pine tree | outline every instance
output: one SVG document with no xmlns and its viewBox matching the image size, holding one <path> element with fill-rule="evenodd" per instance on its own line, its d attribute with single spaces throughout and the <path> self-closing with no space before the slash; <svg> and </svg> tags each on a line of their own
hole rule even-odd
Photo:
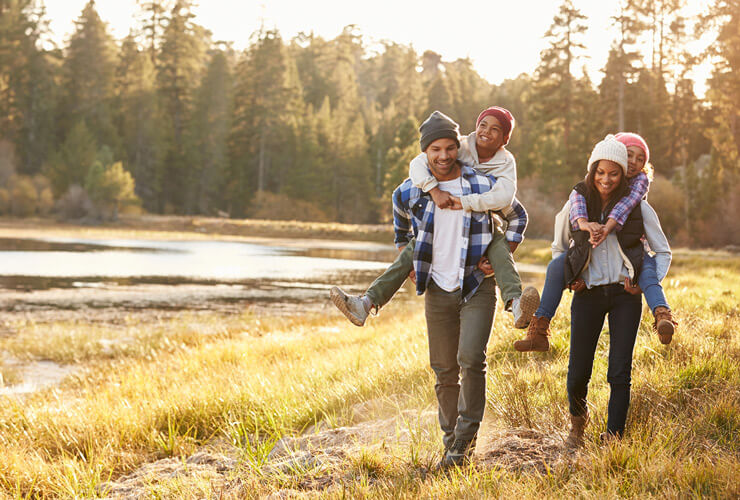
<svg viewBox="0 0 740 500">
<path fill-rule="evenodd" d="M 163 169 L 161 176 L 162 194 L 159 201 L 159 211 L 183 211 L 186 206 L 187 181 L 191 178 L 194 166 L 187 154 L 191 138 L 187 136 L 192 115 L 194 94 L 203 70 L 206 50 L 209 40 L 207 32 L 192 21 L 194 17 L 190 0 L 177 0 L 170 12 L 164 33 L 157 69 L 157 80 L 166 144 Z"/>
<path fill-rule="evenodd" d="M 79 19 L 75 22 L 76 28 L 70 39 L 66 52 L 63 70 L 64 92 L 63 123 L 65 127 L 83 120 L 99 146 L 107 145 L 118 153 L 121 149 L 119 138 L 114 125 L 113 113 L 111 108 L 114 95 L 114 84 L 116 61 L 115 44 L 104 23 L 97 13 L 94 0 L 90 0 L 84 8 Z"/>
<path fill-rule="evenodd" d="M 58 91 L 54 80 L 56 71 L 53 61 L 59 54 L 41 48 L 42 39 L 47 33 L 43 9 L 37 9 L 33 0 L 1 0 L 0 5 L 0 135 L 14 142 L 19 164 L 18 171 L 29 175 L 38 172 L 56 145 L 56 131 L 54 125 L 54 117 Z"/>
<path fill-rule="evenodd" d="M 572 135 L 576 120 L 594 120 L 598 116 L 586 116 L 584 110 L 577 105 L 589 101 L 576 95 L 579 90 L 585 90 L 587 86 L 577 82 L 572 72 L 578 58 L 578 52 L 585 48 L 580 39 L 587 29 L 584 23 L 586 18 L 573 4 L 571 0 L 565 0 L 561 5 L 553 23 L 544 36 L 550 40 L 550 46 L 542 51 L 540 63 L 537 69 L 535 83 L 536 120 L 541 122 L 542 132 L 538 137 L 538 145 L 533 154 L 534 161 L 538 163 L 544 174 L 554 183 L 570 183 L 579 176 L 583 167 L 583 157 L 589 153 L 576 144 Z"/>
<path fill-rule="evenodd" d="M 156 75 L 155 68 L 148 54 L 139 48 L 135 37 L 132 32 L 123 40 L 116 75 L 116 94 L 117 124 L 124 146 L 123 158 L 136 180 L 136 192 L 141 198 L 146 209 L 154 211 L 158 209 L 158 199 L 161 193 L 162 156 L 164 147 L 161 131 L 161 120 L 156 85 Z"/>
<path fill-rule="evenodd" d="M 228 136 L 231 128 L 232 102 L 232 82 L 231 63 L 232 55 L 229 49 L 220 49 L 211 50 L 210 59 L 199 87 L 196 92 L 195 97 L 191 136 L 192 158 L 194 166 L 191 177 L 188 181 L 187 212 L 212 214 L 223 205 L 222 192 L 223 183 L 228 173 Z"/>
</svg>

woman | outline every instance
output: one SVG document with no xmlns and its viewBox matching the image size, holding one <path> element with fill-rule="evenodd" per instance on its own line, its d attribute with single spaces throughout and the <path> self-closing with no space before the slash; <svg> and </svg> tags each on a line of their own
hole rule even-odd
<svg viewBox="0 0 740 500">
<path fill-rule="evenodd" d="M 594 357 L 604 318 L 608 315 L 610 340 L 607 379 L 610 386 L 607 426 L 603 439 L 622 437 L 624 431 L 630 395 L 632 356 L 641 314 L 641 296 L 629 284 L 638 282 L 644 256 L 642 240 L 643 234 L 655 256 L 658 279 L 662 279 L 667 272 L 671 258 L 670 248 L 656 214 L 644 200 L 629 215 L 621 231 L 608 234 L 602 243 L 593 248 L 588 231 L 569 231 L 570 201 L 557 216 L 553 246 L 553 258 L 566 253 L 566 280 L 570 283 L 578 283 L 571 307 L 571 336 L 567 388 L 572 427 L 566 443 L 571 447 L 582 446 L 585 426 L 588 420 L 587 390 L 592 371 Z M 588 163 L 588 175 L 585 181 L 575 187 L 585 198 L 589 222 L 605 224 L 612 208 L 627 191 L 628 152 L 625 145 L 610 135 L 595 146 Z"/>
<path fill-rule="evenodd" d="M 604 225 L 588 221 L 585 198 L 574 189 L 569 196 L 570 206 L 570 222 L 573 230 L 584 230 L 590 233 L 592 246 L 597 246 L 610 233 L 619 230 L 618 226 L 622 226 L 630 212 L 646 197 L 653 175 L 653 166 L 649 163 L 650 155 L 646 141 L 638 134 L 621 132 L 615 135 L 616 139 L 627 147 L 628 155 L 628 165 L 627 178 L 629 190 L 615 205 Z M 548 351 L 550 347 L 549 340 L 549 325 L 557 309 L 565 288 L 570 288 L 571 284 L 565 282 L 564 265 L 565 253 L 557 259 L 552 259 L 548 266 L 540 303 L 530 323 L 526 338 L 515 342 L 514 346 L 517 351 Z M 672 311 L 656 273 L 656 265 L 654 257 L 645 254 L 642 271 L 637 282 L 654 317 L 654 328 L 662 344 L 670 344 L 677 323 L 673 320 Z"/>
</svg>

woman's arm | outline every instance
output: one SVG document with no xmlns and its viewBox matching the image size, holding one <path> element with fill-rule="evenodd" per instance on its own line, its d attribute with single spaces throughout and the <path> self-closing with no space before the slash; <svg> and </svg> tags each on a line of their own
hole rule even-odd
<svg viewBox="0 0 740 500">
<path fill-rule="evenodd" d="M 655 252 L 656 269 L 659 282 L 666 276 L 672 259 L 672 253 L 669 244 L 660 224 L 657 214 L 654 210 L 647 202 L 643 200 L 640 207 L 642 212 L 644 229 L 646 238 L 651 251 Z"/>
</svg>

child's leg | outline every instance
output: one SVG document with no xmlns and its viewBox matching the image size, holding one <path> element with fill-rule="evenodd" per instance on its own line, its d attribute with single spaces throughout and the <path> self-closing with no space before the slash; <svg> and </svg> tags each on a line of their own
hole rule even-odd
<svg viewBox="0 0 740 500">
<path fill-rule="evenodd" d="M 547 269 L 545 282 L 539 304 L 530 323 L 526 338 L 513 343 L 515 348 L 519 352 L 540 351 L 548 351 L 550 347 L 549 340 L 550 335 L 549 324 L 557 309 L 565 286 L 565 253 L 549 262 Z"/>
<path fill-rule="evenodd" d="M 392 264 L 388 267 L 384 273 L 373 282 L 367 290 L 366 294 L 374 306 L 381 307 L 391 300 L 393 296 L 403 285 L 409 274 L 413 268 L 413 252 L 415 245 L 415 237 L 408 244 L 398 255 Z"/>
<path fill-rule="evenodd" d="M 670 309 L 665 295 L 662 286 L 657 277 L 656 261 L 654 257 L 645 254 L 643 261 L 642 268 L 638 279 L 638 283 L 643 292 L 647 303 L 653 313 L 657 307 L 663 307 Z"/>
<path fill-rule="evenodd" d="M 565 288 L 565 261 L 566 255 L 564 252 L 562 255 L 551 260 L 547 267 L 545 283 L 543 289 L 539 306 L 535 313 L 535 317 L 544 317 L 549 319 L 553 318 L 561 300 L 563 291 Z"/>
<path fill-rule="evenodd" d="M 495 278 L 500 289 L 504 305 L 508 304 L 511 300 L 522 295 L 521 279 L 516 269 L 510 248 L 503 232 L 499 227 L 495 227 L 492 234 L 493 238 L 486 251 L 486 255 L 495 273 Z"/>
</svg>

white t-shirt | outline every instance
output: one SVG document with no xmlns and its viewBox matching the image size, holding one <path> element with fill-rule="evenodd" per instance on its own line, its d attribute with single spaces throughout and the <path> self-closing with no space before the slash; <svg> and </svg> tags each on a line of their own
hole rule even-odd
<svg viewBox="0 0 740 500">
<path fill-rule="evenodd" d="M 431 272 L 431 277 L 438 286 L 444 290 L 450 292 L 454 291 L 460 287 L 460 278 L 459 274 L 462 242 L 463 220 L 464 210 L 442 209 L 435 207 L 434 218 L 433 249 Z M 461 176 L 453 180 L 440 182 L 439 188 L 457 197 L 462 196 Z"/>
</svg>

